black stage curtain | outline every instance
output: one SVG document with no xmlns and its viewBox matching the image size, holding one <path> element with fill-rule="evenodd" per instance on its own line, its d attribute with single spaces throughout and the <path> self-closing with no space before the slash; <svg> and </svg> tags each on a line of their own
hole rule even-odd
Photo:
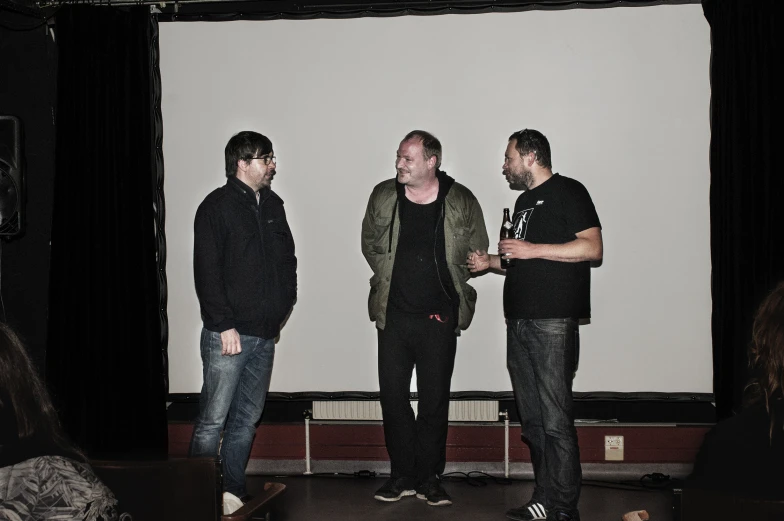
<svg viewBox="0 0 784 521">
<path fill-rule="evenodd" d="M 50 307 L 47 358 L 47 376 L 67 432 L 92 457 L 126 457 L 161 456 L 167 454 L 166 383 L 164 358 L 162 354 L 155 205 L 158 162 L 155 105 L 157 25 L 146 6 L 123 10 L 105 7 L 63 6 L 55 17 L 59 57 L 56 165 L 51 253 Z"/>
<path fill-rule="evenodd" d="M 779 32 L 783 30 L 781 0 L 703 0 L 703 10 L 711 27 L 712 46 L 711 83 L 712 87 L 711 116 L 712 135 L 710 147 L 711 181 L 710 197 L 713 312 L 712 316 L 714 387 L 718 418 L 726 418 L 739 408 L 744 387 L 749 376 L 746 353 L 755 309 L 766 294 L 784 274 L 784 175 L 778 153 L 782 146 L 782 84 L 776 78 L 784 60 Z"/>
</svg>

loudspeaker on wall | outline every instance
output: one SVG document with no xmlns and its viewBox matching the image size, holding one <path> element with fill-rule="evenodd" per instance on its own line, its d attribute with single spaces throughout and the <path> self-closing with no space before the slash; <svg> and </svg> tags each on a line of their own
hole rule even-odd
<svg viewBox="0 0 784 521">
<path fill-rule="evenodd" d="M 17 117 L 0 115 L 0 237 L 8 239 L 21 235 L 24 222 L 24 159 L 22 145 L 23 141 L 21 121 Z"/>
</svg>

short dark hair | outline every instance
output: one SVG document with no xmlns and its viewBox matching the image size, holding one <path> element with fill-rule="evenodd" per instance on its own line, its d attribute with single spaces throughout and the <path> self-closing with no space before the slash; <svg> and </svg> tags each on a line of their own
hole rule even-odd
<svg viewBox="0 0 784 521">
<path fill-rule="evenodd" d="M 413 130 L 407 134 L 403 140 L 404 142 L 415 138 L 420 139 L 422 143 L 424 156 L 426 161 L 432 156 L 436 156 L 436 169 L 440 168 L 442 156 L 442 146 L 439 140 L 433 135 L 428 132 L 421 130 Z"/>
<path fill-rule="evenodd" d="M 531 129 L 524 129 L 514 133 L 509 137 L 509 141 L 516 140 L 516 150 L 523 156 L 534 151 L 537 163 L 546 168 L 552 168 L 550 146 L 548 140 L 541 132 Z"/>
<path fill-rule="evenodd" d="M 64 434 L 57 414 L 45 385 L 36 370 L 21 341 L 12 329 L 5 324 L 0 323 L 0 407 L 10 411 L 16 420 L 18 439 L 36 438 L 47 444 L 57 447 L 69 454 L 75 459 L 85 460 L 84 455 Z"/>
<path fill-rule="evenodd" d="M 241 131 L 233 136 L 226 145 L 225 150 L 225 157 L 226 177 L 236 176 L 237 164 L 241 159 L 247 161 L 254 157 L 259 157 L 272 152 L 272 143 L 269 138 L 256 132 L 250 131 Z"/>
</svg>

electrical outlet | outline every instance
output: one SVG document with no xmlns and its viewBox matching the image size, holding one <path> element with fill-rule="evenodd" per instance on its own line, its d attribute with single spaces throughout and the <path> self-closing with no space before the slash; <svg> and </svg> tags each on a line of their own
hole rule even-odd
<svg viewBox="0 0 784 521">
<path fill-rule="evenodd" d="M 624 461 L 624 436 L 615 435 L 613 436 L 605 436 L 605 461 Z"/>
</svg>

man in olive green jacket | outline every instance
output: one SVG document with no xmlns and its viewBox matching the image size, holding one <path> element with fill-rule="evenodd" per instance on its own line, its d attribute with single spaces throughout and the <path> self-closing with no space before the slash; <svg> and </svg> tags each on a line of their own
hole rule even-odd
<svg viewBox="0 0 784 521">
<path fill-rule="evenodd" d="M 396 177 L 378 184 L 371 194 L 362 225 L 362 251 L 374 274 L 370 281 L 369 314 L 378 329 L 379 385 L 386 443 L 391 463 L 391 477 L 374 495 L 379 501 L 395 501 L 414 494 L 434 506 L 450 505 L 451 500 L 437 477 L 444 472 L 450 386 L 456 349 L 456 336 L 470 325 L 476 304 L 476 291 L 467 283 L 470 276 L 465 264 L 468 252 L 487 249 L 488 239 L 481 208 L 472 192 L 439 169 L 441 161 L 441 143 L 425 131 L 413 131 L 404 138 L 397 152 Z M 417 371 L 418 409 L 416 420 L 410 405 L 410 384 L 414 367 Z"/>
</svg>

